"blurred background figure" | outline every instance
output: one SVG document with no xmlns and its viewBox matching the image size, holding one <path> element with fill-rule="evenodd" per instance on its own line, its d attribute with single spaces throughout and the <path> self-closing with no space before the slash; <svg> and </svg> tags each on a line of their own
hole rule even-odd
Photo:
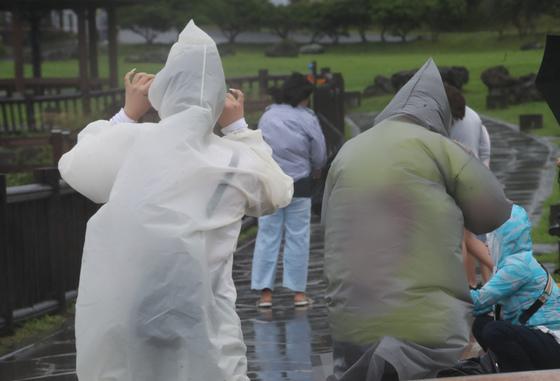
<svg viewBox="0 0 560 381">
<path fill-rule="evenodd" d="M 258 127 L 262 132 L 264 140 L 271 146 L 275 160 L 286 174 L 294 179 L 294 196 L 290 204 L 271 215 L 259 218 L 259 227 L 256 242 L 252 270 L 251 288 L 262 292 L 257 304 L 260 308 L 268 308 L 272 306 L 272 291 L 274 287 L 276 269 L 282 237 L 285 237 L 283 260 L 283 286 L 295 291 L 294 306 L 305 306 L 311 302 L 305 295 L 308 267 L 311 209 L 311 188 L 312 178 L 319 178 L 326 161 L 326 149 L 325 140 L 318 120 L 313 111 L 307 108 L 314 87 L 302 74 L 294 73 L 286 80 L 281 88 L 272 91 L 275 103 L 268 108 L 260 119 Z"/>
<path fill-rule="evenodd" d="M 490 167 L 491 144 L 489 135 L 478 114 L 472 109 L 466 105 L 466 101 L 460 90 L 448 84 L 444 84 L 450 106 L 453 119 L 453 123 L 450 132 L 450 138 L 459 143 L 483 163 L 486 167 Z M 468 282 L 471 288 L 475 289 L 479 286 L 476 274 L 477 259 L 479 261 L 483 284 L 487 282 L 491 275 L 494 265 L 491 259 L 487 248 L 484 243 L 487 240 L 485 235 L 476 236 L 465 228 L 463 243 L 463 260 Z"/>
</svg>

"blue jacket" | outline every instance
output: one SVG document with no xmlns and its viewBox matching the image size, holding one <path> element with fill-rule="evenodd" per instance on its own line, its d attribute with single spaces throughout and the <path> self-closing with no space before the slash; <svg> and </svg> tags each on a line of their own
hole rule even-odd
<svg viewBox="0 0 560 381">
<path fill-rule="evenodd" d="M 313 111 L 304 107 L 295 107 L 285 104 L 274 104 L 268 107 L 258 123 L 258 127 L 262 132 L 264 140 L 271 146 L 273 153 L 273 158 L 287 175 L 292 177 L 294 181 L 310 176 L 312 170 L 323 169 L 327 159 L 325 139 L 318 120 Z"/>
<path fill-rule="evenodd" d="M 532 255 L 531 225 L 528 215 L 521 206 L 513 205 L 511 218 L 489 236 L 489 242 L 496 265 L 495 273 L 488 283 L 479 290 L 470 291 L 474 306 L 474 314 L 478 315 L 488 312 L 494 304 L 502 304 L 502 319 L 515 324 L 519 324 L 519 317 L 523 310 L 527 309 L 542 293 L 547 281 L 547 276 L 545 271 Z M 541 325 L 553 330 L 560 330 L 560 297 L 559 290 L 555 282 L 553 282 L 552 294 L 545 304 L 528 320 L 526 326 L 533 327 Z"/>
</svg>

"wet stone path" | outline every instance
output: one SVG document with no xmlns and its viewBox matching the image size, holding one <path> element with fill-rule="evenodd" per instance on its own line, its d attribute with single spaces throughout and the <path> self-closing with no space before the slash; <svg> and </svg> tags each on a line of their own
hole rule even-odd
<svg viewBox="0 0 560 381">
<path fill-rule="evenodd" d="M 258 311 L 255 306 L 258 295 L 250 290 L 250 275 L 253 246 L 250 242 L 239 248 L 235 256 L 234 267 L 234 277 L 238 291 L 237 305 L 247 349 L 249 376 L 254 381 L 324 381 L 331 368 L 331 342 L 326 317 L 327 313 L 323 297 L 324 283 L 322 273 L 323 240 L 318 218 L 314 217 L 312 232 L 308 294 L 316 302 L 307 309 L 295 309 L 292 305 L 292 293 L 280 287 L 274 293 L 273 308 L 267 311 Z M 545 140 L 521 134 L 514 127 L 485 118 L 485 123 L 491 135 L 493 148 L 492 169 L 504 184 L 508 197 L 525 207 L 533 217 L 537 216 L 555 178 L 555 172 L 552 158 L 555 154 L 551 145 Z M 75 368 L 75 346 L 72 322 L 68 322 L 64 328 L 52 336 L 7 358 L 0 359 L 0 381 L 76 381 Z M 363 129 L 370 124 L 371 115 L 358 115 L 353 120 Z M 281 284 L 282 266 L 280 258 L 277 274 L 277 284 Z"/>
</svg>

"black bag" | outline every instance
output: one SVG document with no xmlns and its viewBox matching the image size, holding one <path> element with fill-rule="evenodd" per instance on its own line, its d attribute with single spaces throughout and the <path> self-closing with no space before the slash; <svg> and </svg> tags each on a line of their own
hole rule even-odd
<svg viewBox="0 0 560 381">
<path fill-rule="evenodd" d="M 437 378 L 453 377 L 457 377 L 473 375 L 479 375 L 499 373 L 499 368 L 496 357 L 490 350 L 487 353 L 479 357 L 475 357 L 460 361 L 455 367 L 443 369 L 437 373 Z"/>
</svg>

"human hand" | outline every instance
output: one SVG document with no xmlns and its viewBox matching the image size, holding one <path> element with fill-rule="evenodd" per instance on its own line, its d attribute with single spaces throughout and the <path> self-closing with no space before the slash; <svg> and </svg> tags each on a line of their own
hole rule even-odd
<svg viewBox="0 0 560 381">
<path fill-rule="evenodd" d="M 148 91 L 155 77 L 153 74 L 141 73 L 135 73 L 135 68 L 127 73 L 124 78 L 125 90 L 125 103 L 124 110 L 128 117 L 136 121 L 138 120 L 150 109 L 151 105 L 148 99 Z"/>
<path fill-rule="evenodd" d="M 226 96 L 225 102 L 224 109 L 218 121 L 221 128 L 224 128 L 244 117 L 244 95 L 242 91 L 237 89 L 230 89 Z"/>
</svg>

